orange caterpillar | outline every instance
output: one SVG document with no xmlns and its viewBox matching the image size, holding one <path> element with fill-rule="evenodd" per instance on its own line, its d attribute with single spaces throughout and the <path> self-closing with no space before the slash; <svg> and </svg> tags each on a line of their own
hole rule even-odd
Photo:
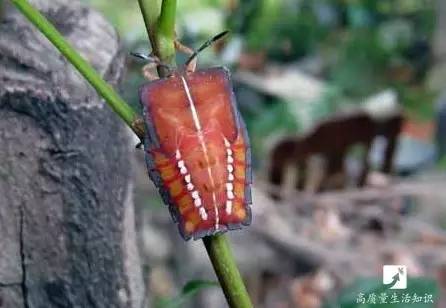
<svg viewBox="0 0 446 308">
<path fill-rule="evenodd" d="M 224 68 L 213 68 L 199 71 L 176 71 L 169 77 L 150 82 L 141 88 L 140 95 L 147 130 L 145 142 L 146 159 L 150 177 L 157 187 L 164 201 L 168 205 L 174 221 L 178 223 L 179 230 L 185 240 L 196 239 L 249 225 L 251 221 L 251 169 L 249 141 L 245 125 L 237 108 L 228 70 Z"/>
</svg>

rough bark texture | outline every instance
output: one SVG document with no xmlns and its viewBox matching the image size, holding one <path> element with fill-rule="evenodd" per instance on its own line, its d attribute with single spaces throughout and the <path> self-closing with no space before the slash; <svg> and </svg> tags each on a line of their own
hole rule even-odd
<svg viewBox="0 0 446 308">
<path fill-rule="evenodd" d="M 138 254 L 135 244 L 134 220 L 129 154 L 130 148 L 128 131 L 88 84 L 84 81 L 45 38 L 12 7 L 8 7 L 0 25 L 0 307 L 36 307 L 40 308 L 65 307 L 141 307 L 143 290 Z M 123 72 L 124 60 L 115 31 L 100 15 L 70 0 L 38 0 L 32 1 L 91 63 L 110 81 L 117 84 Z"/>
</svg>

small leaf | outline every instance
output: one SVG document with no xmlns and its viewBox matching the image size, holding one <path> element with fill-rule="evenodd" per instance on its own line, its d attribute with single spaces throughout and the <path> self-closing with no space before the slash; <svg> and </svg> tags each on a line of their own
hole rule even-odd
<svg viewBox="0 0 446 308">
<path fill-rule="evenodd" d="M 213 281 L 201 280 L 192 280 L 187 283 L 184 286 L 181 294 L 184 296 L 191 296 L 203 289 L 213 287 L 217 287 L 219 286 L 218 282 Z"/>
<path fill-rule="evenodd" d="M 213 281 L 201 280 L 193 280 L 186 283 L 182 289 L 181 293 L 177 296 L 172 298 L 160 298 L 156 301 L 155 308 L 178 308 L 183 307 L 185 302 L 201 290 L 207 288 L 219 286 L 218 282 Z"/>
</svg>

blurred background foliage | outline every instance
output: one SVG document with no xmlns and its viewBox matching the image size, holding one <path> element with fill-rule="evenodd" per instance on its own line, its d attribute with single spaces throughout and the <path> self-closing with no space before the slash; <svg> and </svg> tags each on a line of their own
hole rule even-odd
<svg viewBox="0 0 446 308">
<path fill-rule="evenodd" d="M 433 116 L 433 101 L 437 95 L 426 85 L 426 75 L 431 65 L 431 42 L 435 25 L 434 1 L 404 0 L 259 0 L 251 1 L 229 0 L 189 0 L 178 2 L 177 34 L 181 41 L 193 47 L 224 29 L 231 29 L 231 35 L 218 55 L 209 50 L 200 55 L 201 66 L 227 64 L 235 71 L 241 54 L 258 55 L 267 62 L 306 67 L 304 63 L 316 63 L 316 69 L 310 67 L 308 72 L 327 83 L 329 89 L 311 111 L 321 114 L 311 117 L 316 120 L 335 111 L 346 102 L 354 104 L 359 103 L 366 97 L 387 88 L 395 89 L 406 111 L 415 119 L 430 120 Z M 299 118 L 292 119 L 282 98 L 245 93 L 251 100 L 247 103 L 239 101 L 255 145 L 257 141 L 274 132 L 294 132 L 303 127 Z M 136 1 L 83 0 L 101 11 L 117 28 L 128 52 L 135 51 L 149 52 L 150 48 Z M 141 62 L 129 60 L 129 72 L 122 89 L 124 97 L 138 109 L 138 86 L 144 82 L 140 73 Z M 184 56 L 178 55 L 178 63 L 184 62 Z M 260 146 L 255 153 L 261 151 Z"/>
</svg>

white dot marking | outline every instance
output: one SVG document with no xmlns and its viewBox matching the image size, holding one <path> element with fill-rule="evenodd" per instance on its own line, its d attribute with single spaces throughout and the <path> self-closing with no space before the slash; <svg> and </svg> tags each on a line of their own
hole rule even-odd
<svg viewBox="0 0 446 308">
<path fill-rule="evenodd" d="M 196 207 L 200 207 L 202 205 L 201 198 L 198 198 L 194 200 L 194 204 Z"/>
<path fill-rule="evenodd" d="M 227 202 L 226 200 L 226 212 L 228 215 L 231 214 L 232 210 L 232 201 L 228 200 Z"/>
<path fill-rule="evenodd" d="M 229 191 L 228 189 L 227 194 L 227 198 L 231 200 L 234 199 L 234 195 L 233 191 Z"/>
<path fill-rule="evenodd" d="M 201 218 L 204 220 L 207 220 L 208 216 L 204 208 L 202 206 L 199 210 Z"/>
<path fill-rule="evenodd" d="M 198 191 L 193 191 L 191 194 L 193 199 L 198 199 L 199 197 L 199 195 Z"/>
<path fill-rule="evenodd" d="M 191 176 L 192 175 L 188 174 L 186 176 L 185 174 L 185 179 L 186 183 L 191 183 Z"/>
</svg>

